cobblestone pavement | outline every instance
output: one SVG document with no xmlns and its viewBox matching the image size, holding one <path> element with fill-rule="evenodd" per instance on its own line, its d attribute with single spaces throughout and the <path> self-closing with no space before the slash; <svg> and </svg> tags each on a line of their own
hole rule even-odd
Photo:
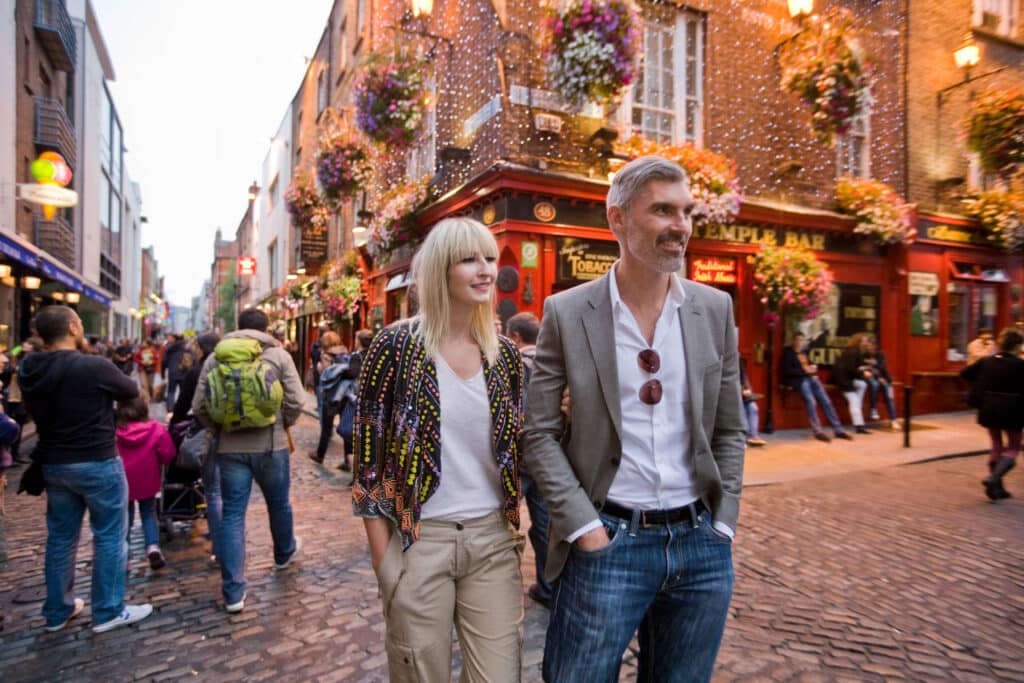
<svg viewBox="0 0 1024 683">
<path fill-rule="evenodd" d="M 994 505 L 984 500 L 979 482 L 984 460 L 972 457 L 747 489 L 736 548 L 737 583 L 715 681 L 862 681 L 905 680 L 1024 681 L 1024 479 L 1017 469 L 1006 482 L 1020 497 Z M 351 516 L 346 474 L 312 464 L 302 453 L 314 447 L 315 422 L 305 417 L 295 431 L 299 452 L 293 460 L 293 497 L 297 533 L 306 540 L 300 558 L 290 570 L 274 574 L 265 511 L 257 488 L 249 512 L 248 596 L 245 612 L 232 616 L 223 612 L 218 574 L 209 564 L 203 522 L 163 544 L 169 565 L 158 573 L 150 571 L 142 556 L 141 529 L 134 529 L 128 599 L 154 603 L 156 614 L 138 626 L 92 635 L 89 608 L 62 633 L 44 634 L 41 615 L 45 500 L 13 495 L 20 473 L 11 472 L 6 503 L 10 562 L 0 573 L 0 609 L 5 617 L 0 638 L 0 669 L 4 683 L 51 680 L 382 681 L 387 679 L 380 608 L 360 522 Z M 526 681 L 538 681 L 546 611 L 526 599 Z M 76 591 L 88 600 L 91 563 L 90 533 L 85 530 L 78 558 Z M 633 680 L 632 655 L 627 655 L 622 680 Z M 532 580 L 532 557 L 523 567 L 527 586 Z"/>
</svg>

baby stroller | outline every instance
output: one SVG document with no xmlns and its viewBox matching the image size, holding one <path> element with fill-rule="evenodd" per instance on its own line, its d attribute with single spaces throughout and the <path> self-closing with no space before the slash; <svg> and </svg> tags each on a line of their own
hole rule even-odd
<svg viewBox="0 0 1024 683">
<path fill-rule="evenodd" d="M 162 488 L 159 497 L 158 512 L 161 530 L 165 537 L 172 537 L 177 533 L 191 529 L 193 520 L 205 517 L 206 509 L 206 500 L 199 470 L 191 467 L 182 466 L 179 458 L 164 467 Z M 202 427 L 195 420 L 171 425 L 170 432 L 176 447 L 180 449 L 183 440 Z"/>
</svg>

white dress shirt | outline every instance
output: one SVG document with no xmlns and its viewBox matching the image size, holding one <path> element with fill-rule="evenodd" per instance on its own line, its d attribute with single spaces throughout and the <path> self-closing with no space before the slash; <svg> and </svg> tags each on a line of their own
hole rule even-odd
<svg viewBox="0 0 1024 683">
<path fill-rule="evenodd" d="M 609 501 L 624 507 L 645 510 L 657 510 L 677 508 L 696 502 L 698 498 L 690 454 L 689 402 L 686 375 L 686 359 L 683 350 L 683 333 L 679 312 L 685 301 L 685 293 L 677 277 L 673 274 L 661 313 L 656 322 L 652 344 L 648 345 L 634 316 L 622 299 L 617 284 L 617 269 L 614 265 L 608 278 L 612 308 L 621 419 L 621 447 L 620 464 L 607 495 Z M 650 379 L 659 379 L 663 392 L 661 401 L 654 405 L 644 404 L 639 397 L 640 387 Z M 646 373 L 638 363 L 638 353 L 649 348 L 655 350 L 661 359 L 658 373 Z M 572 542 L 585 533 L 600 526 L 599 519 L 573 532 L 566 540 Z M 717 530 L 732 538 L 733 530 L 726 525 L 715 523 Z"/>
</svg>

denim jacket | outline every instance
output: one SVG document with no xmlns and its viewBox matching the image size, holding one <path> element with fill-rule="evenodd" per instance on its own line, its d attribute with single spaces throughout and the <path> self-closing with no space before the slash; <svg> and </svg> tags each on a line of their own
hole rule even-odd
<svg viewBox="0 0 1024 683">
<path fill-rule="evenodd" d="M 440 428 L 441 402 L 436 366 L 409 322 L 388 327 L 376 338 L 363 361 L 354 431 L 356 480 L 353 490 L 353 509 L 356 516 L 389 519 L 400 534 L 404 550 L 419 537 L 421 507 L 438 488 L 442 473 Z M 494 364 L 482 361 L 490 405 L 493 453 L 498 466 L 505 517 L 518 529 L 520 485 L 518 471 L 519 455 L 518 444 L 523 418 L 523 365 L 520 353 L 510 340 L 500 336 L 498 353 Z"/>
</svg>

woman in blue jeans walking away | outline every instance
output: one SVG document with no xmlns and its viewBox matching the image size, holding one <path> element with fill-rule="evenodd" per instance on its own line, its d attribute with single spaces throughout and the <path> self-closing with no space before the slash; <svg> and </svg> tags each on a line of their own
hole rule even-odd
<svg viewBox="0 0 1024 683">
<path fill-rule="evenodd" d="M 116 432 L 117 448 L 123 462 L 129 489 L 127 537 L 129 543 L 136 501 L 144 534 L 146 555 L 152 569 L 156 570 L 165 566 L 165 560 L 159 545 L 159 531 L 156 507 L 156 497 L 161 487 L 161 465 L 169 464 L 175 458 L 176 450 L 165 426 L 151 419 L 149 415 L 149 403 L 144 394 L 136 398 L 118 402 L 116 413 L 118 426 Z"/>
</svg>

